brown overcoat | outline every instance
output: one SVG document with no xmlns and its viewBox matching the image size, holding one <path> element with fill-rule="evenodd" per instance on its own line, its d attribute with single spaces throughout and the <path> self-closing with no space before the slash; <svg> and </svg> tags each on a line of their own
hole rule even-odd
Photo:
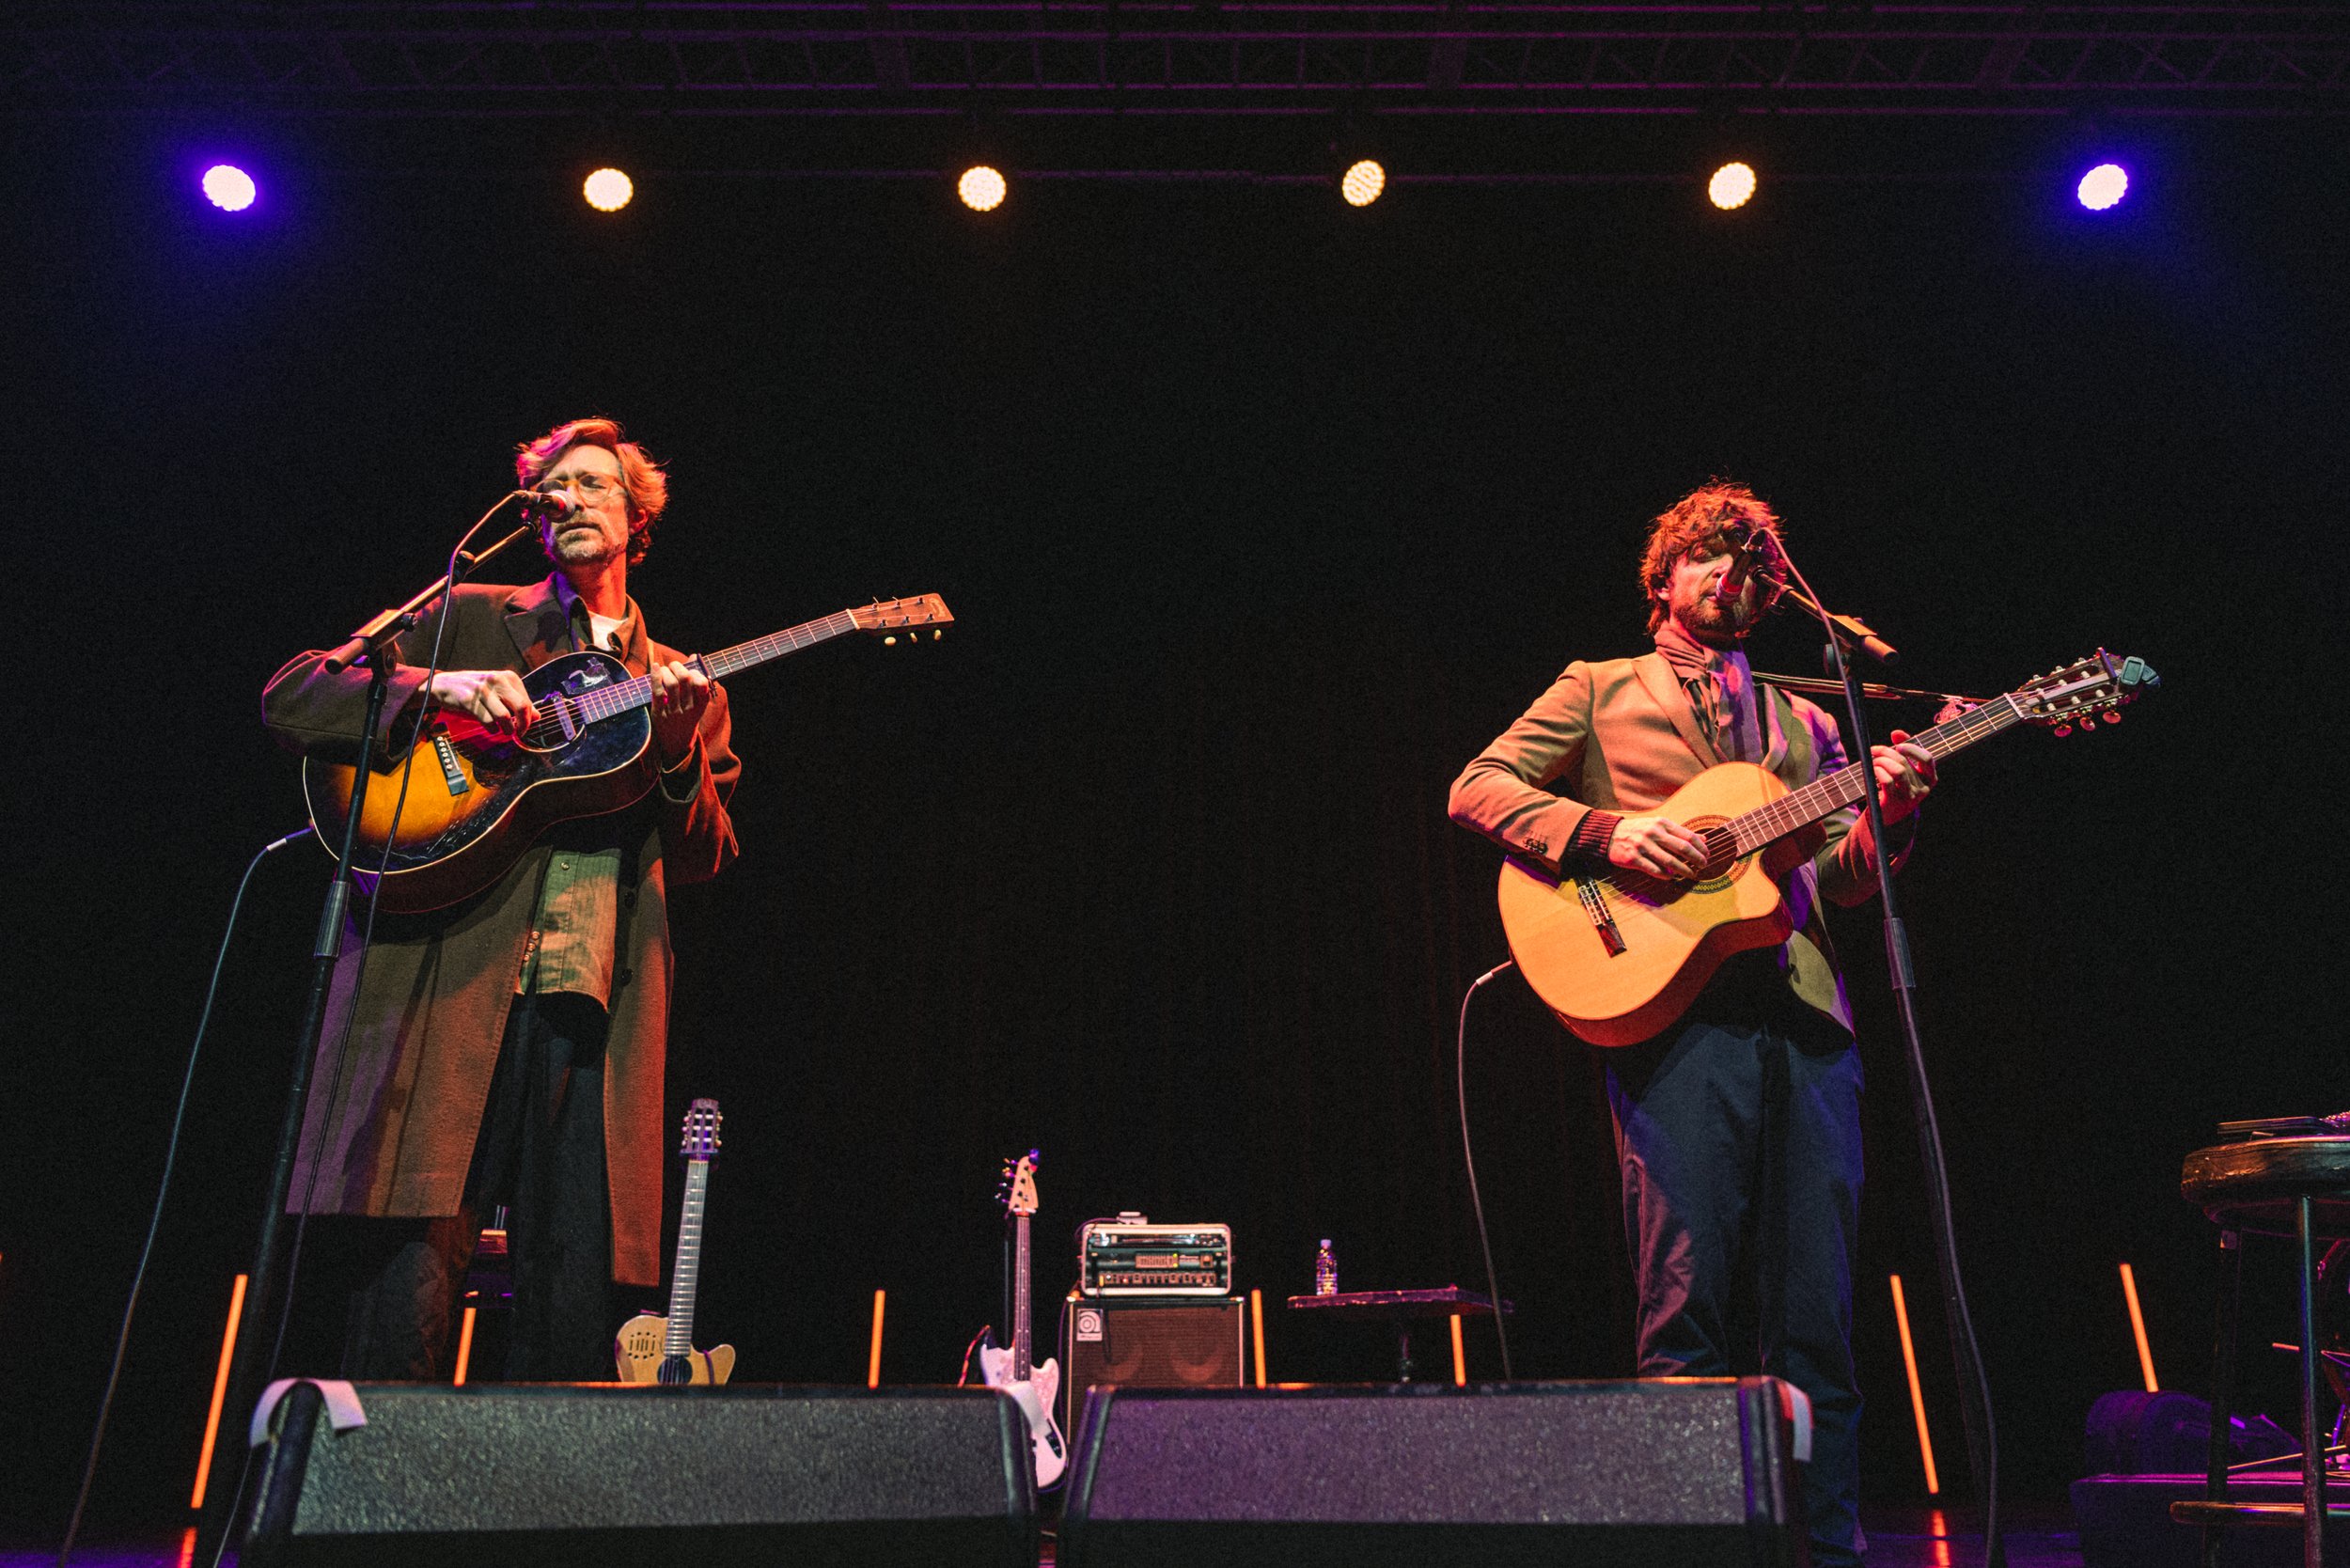
<svg viewBox="0 0 2350 1568">
<path fill-rule="evenodd" d="M 380 915 L 353 1008 L 364 905 L 347 932 L 312 1083 L 290 1210 L 326 1214 L 442 1217 L 458 1212 L 550 851 L 540 843 L 489 889 L 453 907 L 420 915 Z M 626 1284 L 658 1284 L 663 1178 L 668 1140 L 663 1107 L 666 1029 L 672 968 L 666 903 L 667 883 L 707 880 L 735 857 L 736 844 L 726 803 L 739 774 L 724 691 L 713 688 L 690 769 L 664 780 L 620 818 L 623 873 L 604 1083 L 604 1120 L 615 1278 Z M 529 669 L 572 649 L 565 604 L 553 577 L 529 588 L 460 587 L 440 659 L 443 669 Z M 366 674 L 327 675 L 316 651 L 292 659 L 264 690 L 264 721 L 278 742 L 303 754 L 352 761 L 365 712 Z M 378 745 L 397 755 L 417 714 L 432 628 L 431 620 L 400 643 Z M 648 639 L 634 604 L 625 663 L 634 673 L 683 655 Z M 345 1018 L 355 1018 L 338 1068 Z"/>
<path fill-rule="evenodd" d="M 1557 871 L 1586 812 L 1594 808 L 1622 814 L 1652 811 L 1701 771 L 1724 760 L 1705 737 L 1679 677 L 1660 653 L 1633 658 L 1572 664 L 1527 712 L 1471 762 L 1451 787 L 1449 807 L 1451 819 Z M 1820 906 L 1822 897 L 1845 906 L 1862 902 L 1875 892 L 1875 861 L 1864 816 L 1855 807 L 1824 819 L 1817 851 L 1781 881 L 1781 891 L 1797 929 L 1780 952 L 1789 986 L 1799 998 L 1851 1032 L 1852 1014 Z M 1766 753 L 1761 763 L 1793 789 L 1845 765 L 1836 724 L 1818 706 L 1776 687 L 1762 685 Z M 1912 829 L 1906 823 L 1889 828 L 1899 870 Z"/>
</svg>

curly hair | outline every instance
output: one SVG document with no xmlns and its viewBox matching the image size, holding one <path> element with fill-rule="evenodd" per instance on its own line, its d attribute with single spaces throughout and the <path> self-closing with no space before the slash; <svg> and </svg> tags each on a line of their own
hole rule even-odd
<svg viewBox="0 0 2350 1568">
<path fill-rule="evenodd" d="M 1762 545 L 1756 552 L 1752 573 L 1763 583 L 1765 605 L 1785 588 L 1786 572 L 1778 543 L 1782 532 L 1778 515 L 1747 486 L 1717 478 L 1686 495 L 1653 521 L 1640 561 L 1639 575 L 1643 597 L 1650 603 L 1648 631 L 1654 633 L 1668 615 L 1659 595 L 1666 591 L 1679 564 L 1700 549 L 1718 544 L 1726 525 L 1740 522 L 1752 528 Z"/>
<path fill-rule="evenodd" d="M 619 462 L 629 510 L 628 565 L 635 565 L 645 557 L 652 530 L 667 505 L 667 479 L 664 469 L 636 443 L 626 440 L 621 424 L 608 417 L 590 417 L 568 421 L 539 438 L 517 447 L 516 469 L 520 487 L 534 488 L 573 447 L 593 446 L 611 451 Z"/>
</svg>

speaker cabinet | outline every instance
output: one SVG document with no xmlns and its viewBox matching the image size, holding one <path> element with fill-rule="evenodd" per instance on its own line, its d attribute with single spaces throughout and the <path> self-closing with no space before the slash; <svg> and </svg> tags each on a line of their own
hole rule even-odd
<svg viewBox="0 0 2350 1568">
<path fill-rule="evenodd" d="M 864 1389 L 733 1385 L 712 1388 L 568 1385 L 358 1384 L 365 1425 L 332 1432 L 316 1388 L 298 1384 L 278 1414 L 242 1559 L 246 1568 L 399 1564 L 448 1568 L 582 1568 L 688 1561 L 701 1568 L 728 1564 L 1034 1564 L 1040 1537 L 1026 1420 L 1010 1398 L 986 1389 Z"/>
<path fill-rule="evenodd" d="M 1061 1568 L 1195 1568 L 1241 1563 L 1283 1568 L 1427 1568 L 1436 1564 L 1574 1564 L 1581 1568 L 1794 1568 L 1808 1563 L 1789 1404 L 1776 1379 L 1749 1378 L 1477 1386 L 1341 1386 L 1221 1392 L 1097 1388 L 1086 1400 L 1059 1543 Z"/>
<path fill-rule="evenodd" d="M 1061 1430 L 1071 1432 L 1089 1386 L 1103 1385 L 1148 1388 L 1241 1388 L 1245 1381 L 1246 1299 L 1242 1298 L 1090 1298 L 1072 1294 L 1063 1304 L 1061 1350 Z"/>
</svg>

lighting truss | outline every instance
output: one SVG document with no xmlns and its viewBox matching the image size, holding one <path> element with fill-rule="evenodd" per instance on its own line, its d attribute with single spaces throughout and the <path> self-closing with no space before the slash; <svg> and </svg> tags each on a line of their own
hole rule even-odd
<svg viewBox="0 0 2350 1568">
<path fill-rule="evenodd" d="M 1259 116 L 1307 113 L 1694 115 L 1751 110 L 1811 115 L 2029 116 L 2092 109 L 2106 116 L 2339 116 L 2350 107 L 2350 5 L 1742 4 L 1197 3 L 1164 0 L 440 0 L 436 3 L 187 4 L 18 2 L 0 27 L 0 107 L 136 112 L 220 103 L 276 112 L 452 118 L 655 111 L 673 116 L 918 116 L 986 106 L 996 114 Z"/>
</svg>

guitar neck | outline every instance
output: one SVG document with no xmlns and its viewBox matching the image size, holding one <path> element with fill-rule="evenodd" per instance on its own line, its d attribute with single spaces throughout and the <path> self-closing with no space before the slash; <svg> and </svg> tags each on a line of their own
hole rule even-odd
<svg viewBox="0 0 2350 1568">
<path fill-rule="evenodd" d="M 1861 801 L 1873 776 L 1872 761 L 1864 758 L 1724 823 L 1734 836 L 1737 854 L 1743 855 Z M 2024 721 L 2025 712 L 2011 693 L 1911 737 L 1938 760 Z"/>
<path fill-rule="evenodd" d="M 852 612 L 846 610 L 699 657 L 697 664 L 714 681 L 722 681 L 749 669 L 857 630 L 857 624 Z M 589 692 L 579 699 L 581 713 L 588 723 L 650 704 L 651 684 L 649 677 L 638 677 Z"/>
<path fill-rule="evenodd" d="M 1025 1383 L 1029 1380 L 1032 1372 L 1030 1283 L 1030 1235 L 1028 1215 L 1022 1214 L 1015 1218 L 1012 1321 L 1010 1334 L 1013 1381 Z"/>
<path fill-rule="evenodd" d="M 703 1216 L 709 1181 L 710 1162 L 698 1159 L 688 1162 L 680 1223 L 678 1245 L 664 1349 L 665 1356 L 690 1356 Z"/>
</svg>

